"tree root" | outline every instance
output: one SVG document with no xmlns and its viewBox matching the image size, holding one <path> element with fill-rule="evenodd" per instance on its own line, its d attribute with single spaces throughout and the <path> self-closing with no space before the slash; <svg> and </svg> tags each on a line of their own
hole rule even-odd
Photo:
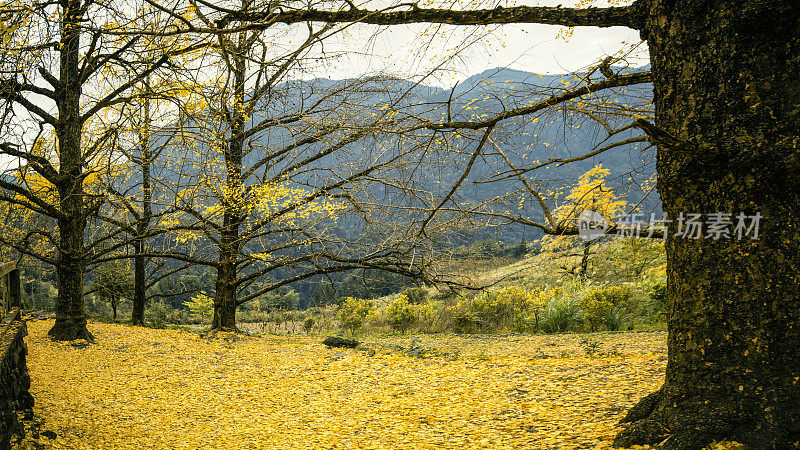
<svg viewBox="0 0 800 450">
<path fill-rule="evenodd" d="M 795 405 L 784 405 L 778 418 L 766 419 L 760 410 L 749 415 L 735 404 L 730 403 L 724 398 L 720 398 L 715 401 L 697 401 L 693 404 L 685 404 L 677 409 L 675 403 L 664 398 L 664 387 L 658 391 L 650 394 L 639 401 L 619 423 L 627 426 L 614 440 L 613 447 L 631 447 L 635 445 L 653 445 L 663 449 L 678 450 L 701 450 L 713 442 L 728 441 L 737 442 L 752 448 L 767 449 L 800 448 L 800 409 Z"/>
<path fill-rule="evenodd" d="M 55 341 L 71 341 L 81 339 L 94 343 L 95 341 L 94 336 L 88 330 L 86 320 L 87 319 L 57 318 L 53 327 L 49 330 L 48 334 L 51 339 Z"/>
</svg>

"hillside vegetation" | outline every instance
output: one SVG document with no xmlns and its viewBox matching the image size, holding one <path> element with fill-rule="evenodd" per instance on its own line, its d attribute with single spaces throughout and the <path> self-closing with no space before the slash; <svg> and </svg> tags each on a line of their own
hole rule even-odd
<svg viewBox="0 0 800 450">
<path fill-rule="evenodd" d="M 294 332 L 319 333 L 379 334 L 434 333 L 448 332 L 473 334 L 542 333 L 663 329 L 666 315 L 665 286 L 665 254 L 661 240 L 621 238 L 591 245 L 588 250 L 585 274 L 580 272 L 584 249 L 580 244 L 559 244 L 560 248 L 549 245 L 544 250 L 517 258 L 460 259 L 451 261 L 448 266 L 452 278 L 475 289 L 407 288 L 395 294 L 373 298 L 344 297 L 336 304 L 299 311 L 283 310 L 260 311 L 251 309 L 240 315 L 242 328 L 253 332 L 290 333 Z"/>
</svg>

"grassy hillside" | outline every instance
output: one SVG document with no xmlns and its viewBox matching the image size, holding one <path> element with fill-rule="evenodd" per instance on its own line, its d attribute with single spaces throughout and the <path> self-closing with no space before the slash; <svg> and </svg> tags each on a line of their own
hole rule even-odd
<svg viewBox="0 0 800 450">
<path fill-rule="evenodd" d="M 262 316 L 257 326 L 249 326 L 250 331 L 335 333 L 374 334 L 438 333 L 442 332 L 494 334 L 511 332 L 536 334 L 540 333 L 663 329 L 666 306 L 664 297 L 665 275 L 665 256 L 662 241 L 618 238 L 589 246 L 588 251 L 580 241 L 560 242 L 556 245 L 545 243 L 542 251 L 517 258 L 458 258 L 443 262 L 439 269 L 451 280 L 463 284 L 463 288 L 449 289 L 433 287 L 408 289 L 391 295 L 372 298 L 345 298 L 340 305 L 303 311 L 273 312 Z M 585 251 L 585 270 L 581 269 Z"/>
</svg>

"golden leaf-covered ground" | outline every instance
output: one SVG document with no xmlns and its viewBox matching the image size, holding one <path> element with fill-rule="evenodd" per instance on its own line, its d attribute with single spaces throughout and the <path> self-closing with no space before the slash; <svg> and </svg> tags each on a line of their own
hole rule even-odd
<svg viewBox="0 0 800 450">
<path fill-rule="evenodd" d="M 211 340 L 185 331 L 151 329 L 99 323 L 89 324 L 98 344 L 84 346 L 50 341 L 47 336 L 52 320 L 29 322 L 29 362 L 36 414 L 44 419 L 44 428 L 58 433 L 52 444 L 58 448 L 532 448 L 606 448 L 620 428 L 615 425 L 631 405 L 660 386 L 666 361 L 665 332 L 596 334 L 586 343 L 587 335 L 521 336 L 421 336 L 419 342 L 431 357 L 417 359 L 390 346 L 395 343 L 408 347 L 411 338 L 363 338 L 375 352 L 327 349 L 319 336 L 250 336 L 218 335 Z"/>
</svg>

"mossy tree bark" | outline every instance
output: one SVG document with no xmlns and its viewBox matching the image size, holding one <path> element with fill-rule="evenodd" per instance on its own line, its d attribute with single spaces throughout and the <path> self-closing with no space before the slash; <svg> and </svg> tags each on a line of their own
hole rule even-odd
<svg viewBox="0 0 800 450">
<path fill-rule="evenodd" d="M 658 151 L 658 188 L 669 216 L 674 219 L 681 213 L 733 213 L 731 229 L 738 223 L 734 214 L 761 215 L 757 239 L 746 238 L 676 238 L 677 223 L 671 223 L 667 246 L 667 294 L 669 301 L 668 363 L 663 388 L 640 402 L 624 420 L 632 423 L 614 442 L 621 446 L 662 443 L 666 448 L 700 448 L 713 440 L 730 439 L 758 448 L 783 448 L 800 440 L 800 223 L 800 3 L 793 1 L 676 1 L 650 0 L 644 36 L 649 42 L 653 74 L 656 126 L 682 141 L 683 145 L 660 144 Z"/>
<path fill-rule="evenodd" d="M 61 40 L 60 79 L 54 87 L 59 116 L 54 126 L 58 142 L 59 171 L 55 185 L 58 192 L 60 210 L 59 223 L 59 254 L 56 264 L 59 290 L 56 311 L 56 322 L 48 334 L 55 340 L 93 339 L 87 328 L 83 296 L 83 282 L 86 253 L 84 243 L 84 232 L 87 225 L 83 184 L 84 179 L 81 140 L 83 121 L 80 113 L 81 81 L 79 53 L 80 47 L 80 28 L 86 9 L 79 0 L 62 1 L 64 8 Z"/>
</svg>

